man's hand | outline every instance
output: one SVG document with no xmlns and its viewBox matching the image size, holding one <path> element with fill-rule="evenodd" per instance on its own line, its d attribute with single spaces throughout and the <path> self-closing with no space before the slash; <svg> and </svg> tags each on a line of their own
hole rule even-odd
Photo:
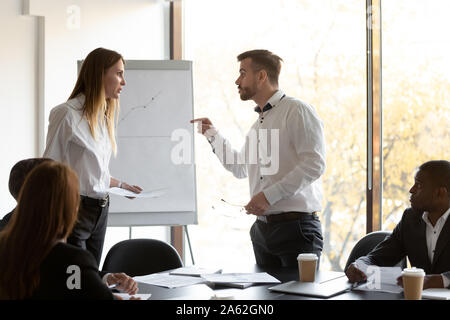
<svg viewBox="0 0 450 320">
<path fill-rule="evenodd" d="M 442 275 L 438 274 L 432 274 L 430 275 L 426 275 L 424 278 L 423 289 L 434 288 L 442 288 L 444 287 Z M 403 287 L 403 277 L 401 276 L 397 278 L 397 285 Z"/>
<path fill-rule="evenodd" d="M 207 137 L 208 138 L 214 136 L 217 132 L 209 118 L 198 118 L 190 121 L 190 123 L 193 123 L 198 122 L 198 133 L 199 133 Z"/>
<path fill-rule="evenodd" d="M 116 285 L 116 289 L 120 290 L 121 291 L 130 295 L 135 295 L 138 291 L 138 287 L 136 282 L 130 277 L 124 273 L 112 273 L 110 274 L 109 274 L 106 280 L 108 285 L 110 286 L 112 285 Z"/>
<path fill-rule="evenodd" d="M 265 196 L 263 192 L 259 192 L 261 193 L 256 194 L 244 208 L 245 208 L 248 214 L 253 214 L 258 216 L 263 215 L 264 212 L 270 208 L 270 205 Z"/>
<path fill-rule="evenodd" d="M 345 273 L 347 277 L 351 283 L 366 281 L 367 280 L 367 276 L 359 269 L 357 267 L 355 263 L 352 263 L 347 269 L 345 272 Z"/>
</svg>

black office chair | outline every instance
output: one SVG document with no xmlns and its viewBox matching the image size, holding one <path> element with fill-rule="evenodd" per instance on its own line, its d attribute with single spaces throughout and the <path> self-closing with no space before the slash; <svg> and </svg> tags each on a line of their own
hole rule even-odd
<svg viewBox="0 0 450 320">
<path fill-rule="evenodd" d="M 103 271 L 116 273 L 123 272 L 132 277 L 150 274 L 177 268 L 182 267 L 183 263 L 178 253 L 174 247 L 162 241 L 154 239 L 130 239 L 115 244 L 108 252 L 103 265 Z"/>
<path fill-rule="evenodd" d="M 348 268 L 350 264 L 357 260 L 359 257 L 367 255 L 371 251 L 380 243 L 388 237 L 392 233 L 388 231 L 376 231 L 368 234 L 359 240 L 353 248 L 348 259 L 344 271 Z M 402 259 L 398 265 L 403 268 L 406 267 L 406 259 Z"/>
</svg>

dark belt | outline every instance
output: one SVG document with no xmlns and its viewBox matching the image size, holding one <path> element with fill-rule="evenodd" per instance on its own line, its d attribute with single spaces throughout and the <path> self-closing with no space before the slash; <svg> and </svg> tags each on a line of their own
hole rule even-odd
<svg viewBox="0 0 450 320">
<path fill-rule="evenodd" d="M 90 206 L 97 206 L 103 208 L 107 206 L 109 202 L 109 195 L 104 198 L 92 198 L 85 196 L 81 195 L 81 200 L 85 205 Z"/>
<path fill-rule="evenodd" d="M 286 212 L 282 213 L 263 216 L 258 216 L 258 218 L 257 219 L 263 222 L 268 223 L 273 223 L 286 221 L 299 220 L 305 217 L 316 217 L 318 216 L 318 212 L 314 212 L 310 213 L 306 212 Z"/>
</svg>

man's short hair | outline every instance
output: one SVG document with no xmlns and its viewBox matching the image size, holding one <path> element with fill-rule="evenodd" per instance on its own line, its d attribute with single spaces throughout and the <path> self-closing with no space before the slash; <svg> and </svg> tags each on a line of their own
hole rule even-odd
<svg viewBox="0 0 450 320">
<path fill-rule="evenodd" d="M 450 162 L 445 160 L 433 160 L 425 163 L 420 166 L 419 169 L 420 170 L 428 173 L 431 179 L 432 184 L 437 187 L 445 187 L 450 194 Z"/>
<path fill-rule="evenodd" d="M 271 84 L 278 85 L 278 80 L 281 69 L 281 61 L 283 61 L 280 57 L 267 50 L 258 49 L 247 51 L 242 53 L 237 56 L 237 60 L 240 62 L 247 58 L 251 58 L 252 66 L 255 71 L 259 71 L 263 69 L 267 72 L 268 78 Z"/>
<path fill-rule="evenodd" d="M 29 159 L 21 160 L 15 164 L 11 170 L 9 178 L 9 190 L 12 196 L 17 200 L 20 190 L 29 172 L 33 169 L 38 165 L 46 161 L 53 161 L 48 158 L 31 158 Z"/>
</svg>

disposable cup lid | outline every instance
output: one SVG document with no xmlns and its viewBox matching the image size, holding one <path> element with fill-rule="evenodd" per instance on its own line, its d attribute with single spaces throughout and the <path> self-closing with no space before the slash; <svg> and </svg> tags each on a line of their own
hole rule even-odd
<svg viewBox="0 0 450 320">
<path fill-rule="evenodd" d="M 297 260 L 308 261 L 313 261 L 318 260 L 318 258 L 316 254 L 312 253 L 303 253 L 298 255 Z"/>
<path fill-rule="evenodd" d="M 413 268 L 407 268 L 403 269 L 402 274 L 403 275 L 411 276 L 415 276 L 420 277 L 425 276 L 425 273 L 423 269 L 419 268 L 411 267 Z"/>
</svg>

